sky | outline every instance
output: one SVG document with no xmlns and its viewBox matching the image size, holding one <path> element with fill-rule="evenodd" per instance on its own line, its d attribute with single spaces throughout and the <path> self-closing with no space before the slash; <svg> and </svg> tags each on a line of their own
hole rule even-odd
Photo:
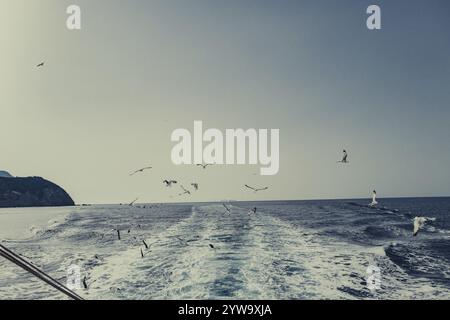
<svg viewBox="0 0 450 320">
<path fill-rule="evenodd" d="M 320 0 L 158 0 L 144 1 L 95 0 L 0 0 L 0 168 L 16 176 L 41 176 L 60 185 L 79 203 L 111 203 L 130 202 L 138 196 L 140 202 L 239 200 L 365 198 L 376 188 L 379 197 L 422 196 L 450 196 L 450 18 L 450 3 L 445 0 L 410 1 Z M 170 139 L 171 133 L 178 128 L 193 130 L 194 120 L 201 120 L 205 128 L 229 129 L 238 128 L 280 129 L 280 170 L 276 176 L 259 176 L 259 165 L 214 166 L 204 170 L 194 166 L 175 166 L 169 157 L 174 144 Z M 382 30 L 368 30 L 366 9 L 372 3 L 381 7 Z M 179 198 L 180 187 L 164 188 L 163 179 L 176 179 L 186 186 L 193 182 L 200 183 L 200 191 Z M 81 30 L 68 30 L 66 9 L 71 3 L 81 7 Z M 245 189 L 244 184 L 270 187 L 267 191 L 255 194 Z M 130 177 L 129 172 L 147 165 L 153 166 L 152 170 Z M 350 164 L 337 164 L 344 148 L 348 151 Z M 45 67 L 35 68 L 43 60 Z"/>
</svg>

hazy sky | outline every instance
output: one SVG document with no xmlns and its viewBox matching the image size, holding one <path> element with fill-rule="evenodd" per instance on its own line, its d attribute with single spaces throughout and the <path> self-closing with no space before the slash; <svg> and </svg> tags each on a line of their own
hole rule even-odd
<svg viewBox="0 0 450 320">
<path fill-rule="evenodd" d="M 450 195 L 450 1 L 280 0 L 160 0 L 156 1 L 70 0 L 0 0 L 0 168 L 18 176 L 42 176 L 61 185 L 77 202 L 110 203 L 126 202 L 138 197 L 143 201 L 246 199 L 291 199 L 367 197 L 375 187 L 381 197 Z M 175 128 L 193 128 L 193 120 L 202 120 L 206 128 L 280 128 L 280 170 L 277 176 L 255 176 L 260 166 L 219 166 L 205 170 L 192 166 L 173 166 L 170 157 L 170 135 Z M 180 190 L 163 188 L 161 180 L 172 177 L 188 185 L 191 181 L 200 182 L 200 191 L 189 198 L 169 198 Z M 369 31 L 366 27 L 366 8 L 371 4 L 380 4 L 382 11 L 382 31 Z M 66 30 L 66 6 L 78 4 L 82 11 L 82 31 Z M 245 183 L 270 187 L 269 191 L 256 195 L 243 189 Z M 152 171 L 131 177 L 129 171 L 149 164 L 155 166 Z M 349 151 L 349 166 L 336 165 L 343 148 Z M 46 61 L 44 68 L 35 68 L 40 61 Z"/>
</svg>

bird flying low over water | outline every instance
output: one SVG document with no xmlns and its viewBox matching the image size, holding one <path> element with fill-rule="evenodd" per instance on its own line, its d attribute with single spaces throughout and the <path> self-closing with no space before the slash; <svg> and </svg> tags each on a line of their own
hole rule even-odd
<svg viewBox="0 0 450 320">
<path fill-rule="evenodd" d="M 129 202 L 129 206 L 133 206 L 134 204 L 139 198 L 137 198 L 130 203 Z"/>
<path fill-rule="evenodd" d="M 166 186 L 167 187 L 172 187 L 172 184 L 177 184 L 177 181 L 173 180 L 164 180 L 163 182 Z"/>
<path fill-rule="evenodd" d="M 368 205 L 372 207 L 373 207 L 377 205 L 379 203 L 376 200 L 377 194 L 376 190 L 373 190 L 372 197 L 372 202 Z"/>
<path fill-rule="evenodd" d="M 225 204 L 223 202 L 223 207 L 228 211 L 226 212 L 231 213 L 231 208 L 230 208 Z"/>
<path fill-rule="evenodd" d="M 137 170 L 131 173 L 130 172 L 130 176 L 132 176 L 136 174 L 137 173 L 144 172 L 142 171 L 148 170 L 153 168 L 150 166 L 149 167 L 145 167 Z"/>
<path fill-rule="evenodd" d="M 417 235 L 422 228 L 423 228 L 425 224 L 428 220 L 427 218 L 423 217 L 415 217 L 413 223 L 414 225 L 413 236 L 417 236 Z"/>
<path fill-rule="evenodd" d="M 251 214 L 256 214 L 257 210 L 257 208 L 255 207 L 251 209 L 251 211 L 250 209 L 248 213 Z"/>
<path fill-rule="evenodd" d="M 268 189 L 268 187 L 258 188 L 252 187 L 246 184 L 245 187 L 254 191 L 255 193 L 259 191 L 263 191 Z"/>
<path fill-rule="evenodd" d="M 209 166 L 212 166 L 214 164 L 197 164 L 197 166 L 201 166 L 204 170 L 205 169 Z"/>
<path fill-rule="evenodd" d="M 44 62 L 42 62 L 40 63 L 35 67 L 43 67 L 44 66 Z"/>
<path fill-rule="evenodd" d="M 185 189 L 183 185 L 180 186 L 183 191 L 184 192 L 179 194 L 180 196 L 186 194 L 191 195 L 191 192 L 189 190 Z"/>
<path fill-rule="evenodd" d="M 348 163 L 348 155 L 346 150 L 343 150 L 343 157 L 341 161 L 337 161 L 340 163 Z"/>
</svg>

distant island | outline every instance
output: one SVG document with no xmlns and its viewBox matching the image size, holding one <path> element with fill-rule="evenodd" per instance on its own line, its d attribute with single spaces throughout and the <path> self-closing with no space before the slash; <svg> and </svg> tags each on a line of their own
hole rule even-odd
<svg viewBox="0 0 450 320">
<path fill-rule="evenodd" d="M 14 177 L 5 171 L 0 171 L 0 208 L 13 207 L 35 207 L 58 206 L 73 206 L 74 202 L 67 192 L 57 185 L 40 177 Z"/>
<path fill-rule="evenodd" d="M 0 169 L 0 178 L 2 177 L 9 178 L 13 178 L 12 174 L 11 176 L 7 171 L 1 171 Z"/>
</svg>

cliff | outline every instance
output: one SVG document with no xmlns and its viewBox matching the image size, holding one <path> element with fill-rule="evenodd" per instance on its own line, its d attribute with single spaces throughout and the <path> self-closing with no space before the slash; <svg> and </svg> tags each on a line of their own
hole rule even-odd
<svg viewBox="0 0 450 320">
<path fill-rule="evenodd" d="M 27 177 L 23 178 L 5 177 L 0 177 L 0 207 L 32 207 L 55 206 L 70 206 L 74 205 L 74 201 L 72 199 L 62 188 L 55 184 L 40 177 Z"/>
</svg>

